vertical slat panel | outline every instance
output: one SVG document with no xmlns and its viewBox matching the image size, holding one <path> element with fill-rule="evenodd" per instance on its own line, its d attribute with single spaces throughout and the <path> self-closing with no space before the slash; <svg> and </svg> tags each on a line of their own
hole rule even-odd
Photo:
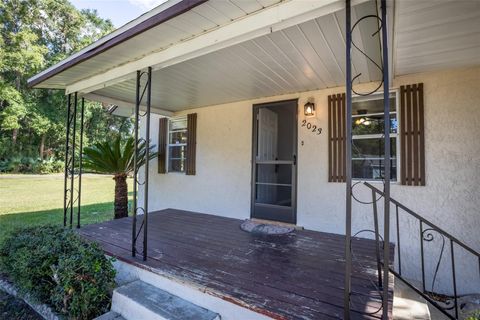
<svg viewBox="0 0 480 320">
<path fill-rule="evenodd" d="M 406 119 L 407 117 L 406 124 L 407 129 L 406 142 L 406 152 L 407 166 L 406 179 L 407 185 L 412 185 L 412 116 L 411 93 L 411 86 L 407 84 L 406 89 L 407 98 L 406 99 L 407 104 L 406 106 L 407 110 Z"/>
<path fill-rule="evenodd" d="M 337 112 L 337 182 L 341 182 L 342 180 L 342 170 L 343 166 L 342 159 L 342 109 L 342 96 L 341 94 L 337 94 L 337 106 L 336 104 Z"/>
<path fill-rule="evenodd" d="M 328 96 L 328 180 L 329 182 L 333 182 L 333 178 L 332 159 L 332 137 L 333 133 L 332 120 L 332 109 L 333 101 L 332 96 Z"/>
<path fill-rule="evenodd" d="M 401 175 L 401 184 L 404 185 L 406 184 L 406 142 L 407 138 L 406 129 L 406 112 L 405 103 L 406 91 L 404 86 L 401 86 L 400 91 L 400 139 L 401 147 L 400 152 L 401 161 L 400 165 Z"/>
<path fill-rule="evenodd" d="M 196 139 L 197 117 L 197 113 L 187 114 L 187 135 L 186 170 L 186 175 L 196 175 Z"/>
<path fill-rule="evenodd" d="M 424 121 L 424 108 L 423 87 L 423 83 L 418 84 L 418 91 L 419 113 L 419 131 L 420 129 L 419 136 L 420 164 L 420 185 L 425 186 L 426 182 L 425 163 L 425 143 L 424 136 L 425 132 Z"/>
<path fill-rule="evenodd" d="M 345 93 L 341 93 L 328 96 L 328 154 L 329 152 L 328 160 L 329 172 L 328 170 L 329 182 L 346 182 L 346 105 L 345 100 L 346 96 Z"/>
<path fill-rule="evenodd" d="M 159 143 L 158 150 L 158 173 L 163 174 L 167 173 L 166 166 L 166 159 L 168 135 L 168 119 L 166 118 L 160 118 L 159 123 L 159 134 L 158 145 Z"/>
<path fill-rule="evenodd" d="M 422 83 L 410 85 L 400 87 L 400 140 L 401 146 L 400 150 L 401 168 L 401 183 L 404 185 L 425 185 L 425 152 L 424 129 L 424 108 L 423 85 Z"/>
<path fill-rule="evenodd" d="M 342 122 L 342 145 L 341 143 L 342 155 L 343 155 L 341 163 L 342 167 L 342 182 L 346 182 L 346 138 L 347 140 L 346 133 L 346 96 L 343 92 L 341 102 L 342 100 L 342 118 L 341 116 Z"/>
<path fill-rule="evenodd" d="M 337 135 L 336 143 L 337 153 L 336 157 L 337 163 L 337 173 L 336 171 L 337 182 L 341 182 L 341 169 L 342 165 L 341 160 L 341 148 L 340 146 L 342 126 L 341 105 L 341 95 L 337 93 L 336 100 L 336 112 L 337 130 L 336 137 Z"/>
<path fill-rule="evenodd" d="M 412 87 L 412 104 L 413 110 L 412 115 L 413 119 L 413 131 L 412 135 L 413 145 L 413 185 L 419 185 L 419 179 L 420 181 L 419 174 L 419 139 L 418 116 L 417 93 L 417 86 L 415 83 Z"/>
<path fill-rule="evenodd" d="M 333 180 L 334 182 L 338 182 L 338 165 L 337 167 L 338 160 L 337 139 L 338 126 L 337 111 L 337 99 L 336 95 L 333 95 L 333 106 L 332 111 L 333 119 L 332 117 L 333 125 Z"/>
</svg>

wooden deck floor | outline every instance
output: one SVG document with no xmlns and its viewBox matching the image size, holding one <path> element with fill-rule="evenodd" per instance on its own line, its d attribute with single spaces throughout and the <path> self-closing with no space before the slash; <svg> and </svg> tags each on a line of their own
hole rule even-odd
<svg viewBox="0 0 480 320">
<path fill-rule="evenodd" d="M 344 249 L 344 236 L 319 232 L 300 230 L 288 235 L 266 237 L 249 234 L 240 229 L 241 220 L 170 209 L 149 214 L 148 245 L 148 259 L 145 263 L 140 257 L 131 258 L 131 217 L 83 227 L 80 232 L 86 239 L 97 241 L 107 253 L 123 261 L 146 266 L 207 288 L 212 294 L 277 319 L 343 319 Z M 375 287 L 376 272 L 374 242 L 370 240 L 354 239 L 352 244 L 355 257 L 352 280 L 352 319 L 379 319 L 382 313 L 380 296 Z"/>
</svg>

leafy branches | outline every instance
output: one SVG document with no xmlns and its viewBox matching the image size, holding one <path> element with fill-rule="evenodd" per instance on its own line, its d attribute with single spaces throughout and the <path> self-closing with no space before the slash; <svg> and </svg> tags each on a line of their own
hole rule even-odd
<svg viewBox="0 0 480 320">
<path fill-rule="evenodd" d="M 81 49 L 114 29 L 110 20 L 101 19 L 95 10 L 78 10 L 67 0 L 0 0 L 0 162 L 15 157 L 32 157 L 42 159 L 49 157 L 62 158 L 63 154 L 66 116 L 65 97 L 62 91 L 39 89 L 32 90 L 27 87 L 27 79 L 42 69 L 52 65 L 72 53 Z M 126 135 L 131 131 L 130 119 L 118 119 L 105 113 L 101 105 L 96 103 L 87 103 L 85 122 L 86 145 L 104 139 L 110 129 L 119 134 Z"/>
</svg>

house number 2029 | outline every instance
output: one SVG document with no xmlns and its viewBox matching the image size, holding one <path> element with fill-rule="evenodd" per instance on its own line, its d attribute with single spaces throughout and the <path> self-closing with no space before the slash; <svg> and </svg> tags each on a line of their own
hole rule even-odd
<svg viewBox="0 0 480 320">
<path fill-rule="evenodd" d="M 310 122 L 309 122 L 306 120 L 302 120 L 302 127 L 304 127 L 308 130 L 319 135 L 322 133 L 322 128 L 318 127 Z"/>
</svg>

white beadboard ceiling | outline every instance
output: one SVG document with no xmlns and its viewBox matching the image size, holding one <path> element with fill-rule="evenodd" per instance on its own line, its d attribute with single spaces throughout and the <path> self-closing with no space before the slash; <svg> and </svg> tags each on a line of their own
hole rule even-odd
<svg viewBox="0 0 480 320">
<path fill-rule="evenodd" d="M 394 67 L 395 75 L 401 75 L 440 69 L 480 65 L 480 0 L 474 0 L 397 0 L 395 6 L 394 59 Z"/>
<path fill-rule="evenodd" d="M 152 85 L 152 104 L 157 111 L 161 109 L 173 112 L 191 108 L 283 94 L 345 85 L 345 11 L 341 10 L 282 30 L 277 31 L 154 71 Z M 480 65 L 480 0 L 389 0 L 388 5 L 391 10 L 388 21 L 391 41 L 389 48 L 393 55 L 390 68 L 394 76 L 442 69 Z M 158 52 L 204 34 L 256 14 L 269 7 L 295 0 L 210 0 L 129 40 L 66 70 L 42 82 L 36 87 L 61 88 L 139 59 L 153 52 Z M 105 87 L 89 93 L 93 97 L 106 97 L 105 101 L 118 101 L 119 109 L 124 114 L 131 112 L 131 107 L 135 100 L 135 80 L 131 79 L 111 85 L 106 82 Z M 380 65 L 381 57 L 379 33 L 372 37 L 378 27 L 375 19 L 366 19 L 352 35 L 355 43 Z M 362 73 L 357 82 L 367 82 L 380 80 L 381 75 L 378 69 L 356 50 L 352 49 L 353 75 Z M 372 0 L 352 7 L 352 23 L 362 16 L 376 13 L 378 1 Z M 173 4 L 179 0 L 170 0 Z"/>
<path fill-rule="evenodd" d="M 255 98 L 333 87 L 343 86 L 345 81 L 345 13 L 343 10 L 282 30 L 278 31 L 171 66 L 153 72 L 152 87 L 152 103 L 154 107 L 176 112 L 185 109 Z M 366 19 L 353 34 L 354 40 L 361 49 L 368 53 L 371 58 L 381 65 L 381 56 L 379 34 L 372 36 L 378 28 L 376 19 Z M 135 98 L 135 80 L 131 79 L 93 92 L 95 94 L 133 103 Z M 362 74 L 358 82 L 378 81 L 381 77 L 380 71 L 355 49 L 352 53 L 353 59 L 353 74 Z M 352 14 L 353 21 L 366 14 L 374 14 L 376 10 L 375 2 L 371 1 L 353 7 Z"/>
<path fill-rule="evenodd" d="M 148 54 L 160 51 L 186 40 L 194 38 L 256 12 L 272 6 L 283 0 L 210 0 L 161 24 L 146 31 L 139 36 L 134 37 L 110 49 L 64 71 L 44 81 L 35 87 L 42 88 L 65 88 L 65 84 L 70 84 L 103 72 L 132 61 L 138 60 Z M 117 32 L 133 27 L 128 25 L 138 23 L 180 1 L 178 0 L 171 0 L 134 21 L 121 28 Z"/>
</svg>

